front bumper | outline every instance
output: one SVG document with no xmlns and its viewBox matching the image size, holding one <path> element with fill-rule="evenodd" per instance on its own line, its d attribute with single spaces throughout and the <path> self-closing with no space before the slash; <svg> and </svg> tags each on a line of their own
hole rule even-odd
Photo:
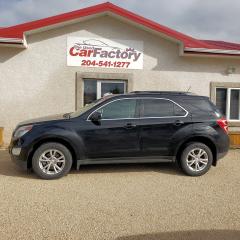
<svg viewBox="0 0 240 240">
<path fill-rule="evenodd" d="M 9 149 L 9 153 L 11 157 L 11 159 L 16 165 L 22 169 L 27 170 L 28 168 L 27 157 L 25 153 L 24 149 L 18 147 L 14 147 L 10 146 Z"/>
<path fill-rule="evenodd" d="M 20 158 L 13 155 L 11 155 L 11 160 L 19 167 L 24 170 L 27 170 L 28 169 L 27 162 L 28 161 L 22 161 Z"/>
</svg>

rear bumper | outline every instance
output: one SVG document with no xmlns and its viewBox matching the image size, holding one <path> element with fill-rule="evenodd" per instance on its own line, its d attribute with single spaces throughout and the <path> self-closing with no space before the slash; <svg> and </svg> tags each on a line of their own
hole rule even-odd
<svg viewBox="0 0 240 240">
<path fill-rule="evenodd" d="M 217 149 L 217 161 L 225 157 L 227 154 L 229 150 L 230 146 L 230 140 L 228 135 L 226 134 L 222 136 L 221 141 L 218 142 Z"/>
<path fill-rule="evenodd" d="M 223 158 L 227 155 L 228 151 L 224 152 L 222 152 L 218 154 L 217 159 L 218 160 L 222 159 Z"/>
</svg>

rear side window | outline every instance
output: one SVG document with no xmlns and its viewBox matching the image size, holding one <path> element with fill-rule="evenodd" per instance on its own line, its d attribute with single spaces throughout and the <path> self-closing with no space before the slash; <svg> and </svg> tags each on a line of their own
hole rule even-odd
<svg viewBox="0 0 240 240">
<path fill-rule="evenodd" d="M 142 117 L 167 117 L 180 116 L 184 116 L 186 115 L 186 111 L 182 108 L 173 102 L 169 100 L 161 99 L 143 99 L 142 102 Z"/>
<path fill-rule="evenodd" d="M 216 106 L 207 99 L 198 98 L 194 99 L 193 98 L 191 99 L 182 99 L 183 104 L 185 108 L 191 112 L 191 113 L 196 114 L 208 113 L 212 113 L 217 112 L 217 110 Z"/>
</svg>

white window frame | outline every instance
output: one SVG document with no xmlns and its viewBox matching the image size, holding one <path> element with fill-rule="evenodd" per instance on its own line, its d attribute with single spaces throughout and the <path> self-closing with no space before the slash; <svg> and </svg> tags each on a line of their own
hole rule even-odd
<svg viewBox="0 0 240 240">
<path fill-rule="evenodd" d="M 234 119 L 230 119 L 230 108 L 231 94 L 231 90 L 239 90 L 240 92 L 240 88 L 223 87 L 222 87 L 216 87 L 216 90 L 215 90 L 217 94 L 217 89 L 226 89 L 227 91 L 226 106 L 226 119 L 231 122 L 240 122 L 240 109 L 239 112 L 239 120 Z M 240 97 L 239 99 L 239 109 L 240 107 Z"/>
</svg>

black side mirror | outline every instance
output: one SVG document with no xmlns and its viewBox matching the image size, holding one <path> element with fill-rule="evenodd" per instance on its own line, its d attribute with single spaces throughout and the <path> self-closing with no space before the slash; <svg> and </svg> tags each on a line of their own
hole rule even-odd
<svg viewBox="0 0 240 240">
<path fill-rule="evenodd" d="M 92 122 L 97 123 L 101 121 L 102 115 L 100 112 L 93 112 L 95 113 L 91 114 L 90 118 L 89 118 Z"/>
</svg>

